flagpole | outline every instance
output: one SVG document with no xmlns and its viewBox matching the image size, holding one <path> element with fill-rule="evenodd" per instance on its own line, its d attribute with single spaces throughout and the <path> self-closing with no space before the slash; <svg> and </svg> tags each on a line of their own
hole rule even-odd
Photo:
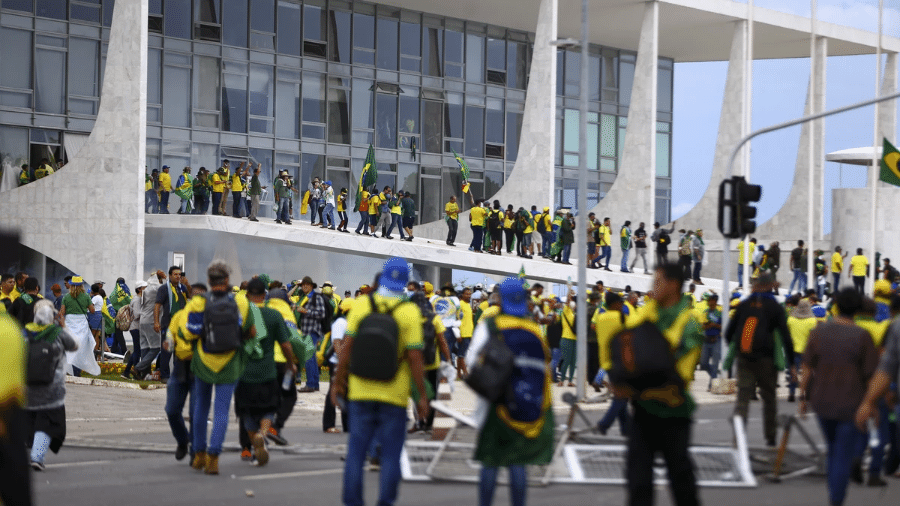
<svg viewBox="0 0 900 506">
<path fill-rule="evenodd" d="M 871 224 L 870 247 L 868 253 L 869 258 L 871 258 L 874 263 L 876 251 L 876 229 L 879 168 L 880 167 L 878 154 L 879 134 L 879 103 L 876 102 L 874 116 L 874 134 L 872 160 L 870 179 L 872 188 L 871 201 Z M 875 96 L 879 95 L 881 83 L 882 24 L 883 18 L 883 9 L 884 5 L 883 0 L 879 0 L 878 22 L 876 52 L 876 67 Z M 878 275 L 878 265 L 874 265 L 871 269 L 873 276 L 873 288 Z"/>
<path fill-rule="evenodd" d="M 588 108 L 589 62 L 588 0 L 581 0 L 581 51 L 580 108 L 579 141 L 578 214 L 577 223 L 586 227 L 587 201 L 587 137 L 586 133 Z M 587 319 L 587 258 L 586 234 L 577 227 L 575 228 L 577 260 L 576 336 L 578 336 L 576 361 L 577 387 L 576 393 L 578 401 L 585 398 L 586 384 L 594 379 L 587 377 Z"/>
<path fill-rule="evenodd" d="M 815 154 L 815 142 L 819 125 L 821 120 L 815 120 L 809 123 L 808 134 L 808 208 L 807 259 L 806 274 L 809 281 L 806 287 L 817 286 L 814 268 L 815 257 L 814 240 L 814 212 L 815 192 L 814 179 L 815 164 L 818 158 Z M 816 32 L 817 25 L 816 18 L 817 4 L 816 0 L 811 0 L 810 56 L 810 71 L 809 94 L 810 113 L 815 115 L 818 111 L 817 89 Z"/>
</svg>

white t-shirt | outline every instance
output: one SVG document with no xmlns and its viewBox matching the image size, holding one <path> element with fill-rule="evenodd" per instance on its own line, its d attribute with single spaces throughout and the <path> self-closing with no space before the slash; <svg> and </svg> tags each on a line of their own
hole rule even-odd
<svg viewBox="0 0 900 506">
<path fill-rule="evenodd" d="M 99 294 L 92 297 L 91 301 L 93 305 L 96 312 L 100 312 L 104 306 L 103 301 L 103 299 Z"/>
<path fill-rule="evenodd" d="M 329 186 L 326 190 L 324 190 L 323 197 L 325 200 L 327 206 L 329 204 L 333 206 L 335 205 L 334 191 L 333 188 Z"/>
<path fill-rule="evenodd" d="M 342 340 L 346 332 L 347 326 L 347 318 L 342 317 L 333 321 L 331 328 L 331 335 L 332 345 L 333 347 L 335 342 Z M 330 358 L 330 362 L 336 366 L 338 363 L 338 355 L 336 351 Z"/>
</svg>

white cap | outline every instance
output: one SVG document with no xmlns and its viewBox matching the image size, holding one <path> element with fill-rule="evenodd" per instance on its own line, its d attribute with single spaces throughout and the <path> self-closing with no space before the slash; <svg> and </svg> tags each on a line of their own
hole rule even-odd
<svg viewBox="0 0 900 506">
<path fill-rule="evenodd" d="M 144 288 L 148 286 L 148 284 L 147 282 L 143 280 L 140 280 L 135 283 L 136 289 Z"/>
</svg>

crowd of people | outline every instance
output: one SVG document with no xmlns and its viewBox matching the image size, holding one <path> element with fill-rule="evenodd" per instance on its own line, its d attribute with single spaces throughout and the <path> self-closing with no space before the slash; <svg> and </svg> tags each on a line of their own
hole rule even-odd
<svg viewBox="0 0 900 506">
<path fill-rule="evenodd" d="M 0 307 L 25 328 L 29 349 L 44 345 L 52 359 L 41 381 L 30 353 L 22 356 L 28 365 L 27 436 L 32 469 L 43 471 L 46 450 L 58 451 L 65 438 L 64 374 L 97 373 L 107 344 L 113 354 L 124 350 L 123 330 L 131 334 L 134 350 L 126 354 L 124 377 L 167 382 L 166 414 L 176 443 L 175 457 L 206 473 L 218 474 L 232 397 L 238 419 L 242 459 L 263 466 L 270 460 L 267 444 L 289 444 L 281 432 L 300 394 L 319 391 L 321 370 L 328 369 L 330 378 L 321 425 L 326 433 L 349 432 L 343 494 L 344 504 L 362 504 L 363 465 L 369 458 L 379 461 L 382 475 L 379 503 L 393 505 L 398 493 L 400 455 L 407 433 L 432 430 L 434 416 L 427 401 L 435 398 L 441 381 L 465 380 L 480 396 L 475 415 L 479 432 L 474 458 L 482 463 L 479 504 L 491 504 L 499 467 L 508 467 L 511 492 L 516 501 L 525 501 L 528 465 L 549 463 L 553 449 L 552 384 L 574 386 L 579 339 L 587 340 L 587 377 L 594 388 L 610 388 L 614 398 L 596 429 L 605 434 L 617 420 L 628 441 L 626 472 L 629 504 L 652 504 L 654 455 L 663 453 L 676 505 L 697 504 L 696 481 L 689 453 L 691 420 L 695 407 L 689 388 L 698 368 L 709 373 L 709 389 L 721 370 L 737 372 L 736 413 L 746 419 L 751 400 L 759 396 L 763 406 L 763 434 L 768 445 L 775 446 L 778 378 L 783 371 L 790 399 L 816 412 L 828 447 L 828 487 L 831 504 L 843 504 L 850 478 L 878 487 L 900 467 L 893 386 L 900 364 L 900 323 L 891 323 L 900 310 L 896 271 L 888 265 L 880 270 L 872 299 L 849 287 L 830 294 L 827 304 L 812 290 L 780 299 L 773 273 L 765 269 L 754 276 L 750 294 L 730 293 L 726 305 L 713 290 L 700 294 L 681 262 L 662 261 L 656 266 L 652 291 L 610 290 L 600 281 L 585 291 L 590 328 L 586 336 L 576 335 L 576 291 L 559 298 L 515 276 L 495 285 L 463 287 L 411 280 L 406 259 L 391 258 L 370 284 L 339 296 L 331 282 L 316 283 L 310 276 L 284 283 L 261 274 L 239 283 L 231 281 L 229 266 L 215 261 L 207 270 L 207 284 L 187 281 L 178 265 L 134 283 L 134 292 L 121 277 L 107 296 L 100 281 L 86 291 L 84 279 L 74 275 L 63 280 L 67 293 L 54 285 L 55 301 L 44 300 L 37 280 L 22 273 L 1 277 Z M 673 357 L 665 384 L 647 386 L 622 371 L 622 335 L 629 333 L 638 365 L 653 332 L 662 336 Z M 484 353 L 490 353 L 498 335 L 517 358 L 512 364 L 507 397 L 487 395 Z M 869 465 L 863 470 L 869 419 L 878 413 L 877 445 L 869 447 Z M 412 425 L 406 422 L 410 398 L 415 406 Z M 722 312 L 731 312 L 728 327 L 722 329 Z M 184 405 L 189 406 L 190 427 L 183 417 Z M 213 428 L 207 437 L 210 410 Z"/>
</svg>

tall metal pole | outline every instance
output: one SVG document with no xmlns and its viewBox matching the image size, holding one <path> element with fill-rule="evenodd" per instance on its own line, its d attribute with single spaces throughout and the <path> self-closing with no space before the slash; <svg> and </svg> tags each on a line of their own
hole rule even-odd
<svg viewBox="0 0 900 506">
<path fill-rule="evenodd" d="M 745 54 L 745 67 L 744 72 L 745 76 L 743 114 L 743 122 L 742 135 L 748 135 L 752 129 L 752 90 L 754 49 L 753 51 L 754 37 L 754 0 L 748 0 L 748 17 Z M 743 286 L 749 287 L 750 270 L 749 266 L 753 255 L 752 251 L 747 254 L 749 247 L 749 236 L 745 235 L 742 239 L 745 246 L 745 256 L 738 261 L 744 264 L 742 279 L 737 281 Z M 751 147 L 749 141 L 743 151 L 743 174 L 748 183 L 751 179 Z M 725 290 L 723 294 L 723 301 L 730 301 L 730 290 Z"/>
<path fill-rule="evenodd" d="M 579 117 L 579 164 L 578 187 L 578 213 L 575 230 L 578 265 L 577 283 L 576 324 L 577 348 L 577 389 L 576 393 L 579 400 L 585 398 L 586 383 L 593 378 L 587 378 L 587 293 L 586 289 L 587 281 L 586 269 L 587 265 L 587 239 L 585 229 L 587 222 L 587 137 L 586 133 L 588 108 L 589 60 L 588 0 L 582 0 L 581 5 L 582 24 L 581 29 L 581 63 Z"/>
<path fill-rule="evenodd" d="M 880 104 L 875 104 L 872 164 L 870 174 L 870 182 L 872 190 L 871 197 L 871 230 L 869 251 L 865 252 L 871 260 L 871 262 L 875 262 L 876 248 L 876 232 L 878 185 L 880 169 L 878 152 L 879 140 L 879 118 Z M 881 68 L 883 9 L 883 0 L 879 0 L 878 25 L 876 51 L 876 68 L 875 95 L 878 96 L 880 92 L 881 82 Z M 871 269 L 873 281 L 873 288 L 878 275 L 878 265 L 873 265 Z"/>
<path fill-rule="evenodd" d="M 815 120 L 810 123 L 808 130 L 808 175 L 807 179 L 808 189 L 808 204 L 807 265 L 807 278 L 810 282 L 807 287 L 816 286 L 817 281 L 815 277 L 814 266 L 815 255 L 814 242 L 814 195 L 815 187 L 814 175 L 815 165 L 818 159 L 815 155 L 815 141 L 821 120 Z M 810 62 L 810 78 L 809 99 L 811 115 L 819 112 L 818 103 L 816 92 L 818 80 L 817 76 L 816 39 L 816 24 L 817 0 L 811 0 Z"/>
</svg>

